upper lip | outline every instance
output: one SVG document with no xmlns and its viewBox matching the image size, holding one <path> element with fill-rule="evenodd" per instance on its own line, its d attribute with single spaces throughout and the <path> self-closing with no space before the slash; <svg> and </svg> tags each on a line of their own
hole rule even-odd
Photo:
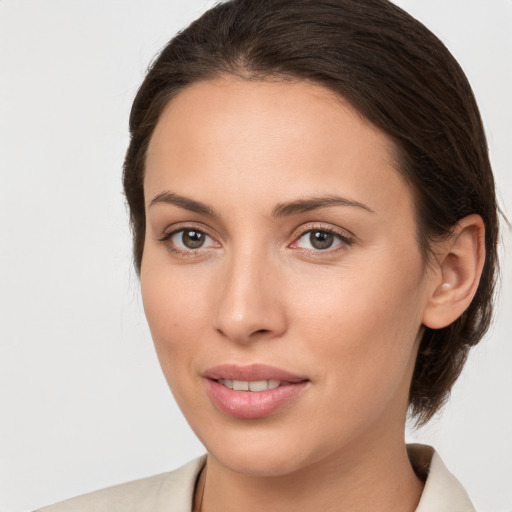
<svg viewBox="0 0 512 512">
<path fill-rule="evenodd" d="M 268 365 L 260 364 L 241 365 L 233 364 L 223 364 L 210 368 L 203 373 L 203 377 L 213 380 L 226 379 L 244 381 L 251 381 L 274 380 L 292 382 L 299 382 L 309 380 L 307 377 L 290 372 L 286 370 Z"/>
</svg>

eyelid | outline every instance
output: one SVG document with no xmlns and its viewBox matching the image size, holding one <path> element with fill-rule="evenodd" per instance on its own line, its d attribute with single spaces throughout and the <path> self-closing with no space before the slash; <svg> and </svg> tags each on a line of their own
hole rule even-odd
<svg viewBox="0 0 512 512">
<path fill-rule="evenodd" d="M 218 237 L 212 234 L 210 229 L 206 226 L 200 223 L 190 222 L 182 222 L 180 223 L 173 224 L 165 229 L 163 235 L 162 235 L 156 239 L 163 244 L 168 251 L 180 257 L 192 257 L 197 256 L 202 253 L 203 255 L 212 249 L 216 249 L 222 246 L 217 239 Z M 175 235 L 186 230 L 192 230 L 200 232 L 209 237 L 216 245 L 216 247 L 209 246 L 203 247 L 199 247 L 195 249 L 187 248 L 183 248 L 176 245 L 171 241 Z"/>
<path fill-rule="evenodd" d="M 350 245 L 354 243 L 356 238 L 350 231 L 338 227 L 331 224 L 327 224 L 320 222 L 312 222 L 306 225 L 302 225 L 293 232 L 292 237 L 292 242 L 287 246 L 290 247 L 306 234 L 314 230 L 330 233 L 340 238 L 344 246 Z M 339 246 L 332 249 L 319 250 L 314 250 L 298 248 L 296 249 L 312 252 L 327 253 L 339 250 Z"/>
<path fill-rule="evenodd" d="M 199 231 L 207 235 L 218 243 L 218 236 L 213 234 L 211 229 L 203 224 L 195 222 L 179 222 L 166 227 L 162 235 L 158 238 L 160 242 L 167 240 L 171 237 L 178 232 L 189 229 Z"/>
</svg>

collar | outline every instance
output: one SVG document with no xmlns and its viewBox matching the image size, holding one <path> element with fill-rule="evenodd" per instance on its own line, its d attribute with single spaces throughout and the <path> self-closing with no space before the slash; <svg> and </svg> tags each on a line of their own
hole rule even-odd
<svg viewBox="0 0 512 512">
<path fill-rule="evenodd" d="M 460 483 L 446 467 L 437 452 L 430 446 L 418 444 L 409 444 L 407 447 L 409 458 L 414 469 L 418 476 L 425 480 L 425 486 L 417 508 L 415 512 L 476 512 L 466 492 Z"/>
</svg>

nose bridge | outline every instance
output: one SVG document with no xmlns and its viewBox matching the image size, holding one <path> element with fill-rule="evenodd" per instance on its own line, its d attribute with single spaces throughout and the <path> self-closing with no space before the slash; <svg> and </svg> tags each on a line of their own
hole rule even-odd
<svg viewBox="0 0 512 512">
<path fill-rule="evenodd" d="M 280 296 L 280 280 L 277 266 L 263 246 L 254 247 L 254 244 L 248 243 L 244 247 L 233 248 L 230 255 L 224 263 L 224 270 L 222 274 L 222 283 L 214 321 L 216 330 L 231 340 L 243 343 L 255 338 L 256 334 L 271 336 L 279 335 L 285 329 L 286 321 L 281 305 Z"/>
</svg>

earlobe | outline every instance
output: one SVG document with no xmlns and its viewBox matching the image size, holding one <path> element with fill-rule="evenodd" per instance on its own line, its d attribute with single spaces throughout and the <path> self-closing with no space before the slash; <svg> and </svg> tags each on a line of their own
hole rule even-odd
<svg viewBox="0 0 512 512">
<path fill-rule="evenodd" d="M 479 215 L 473 214 L 460 220 L 455 227 L 449 239 L 439 243 L 436 249 L 436 268 L 432 275 L 430 293 L 423 317 L 423 325 L 435 329 L 446 327 L 458 318 L 469 306 L 477 290 L 485 259 L 485 227 L 482 219 Z"/>
</svg>

